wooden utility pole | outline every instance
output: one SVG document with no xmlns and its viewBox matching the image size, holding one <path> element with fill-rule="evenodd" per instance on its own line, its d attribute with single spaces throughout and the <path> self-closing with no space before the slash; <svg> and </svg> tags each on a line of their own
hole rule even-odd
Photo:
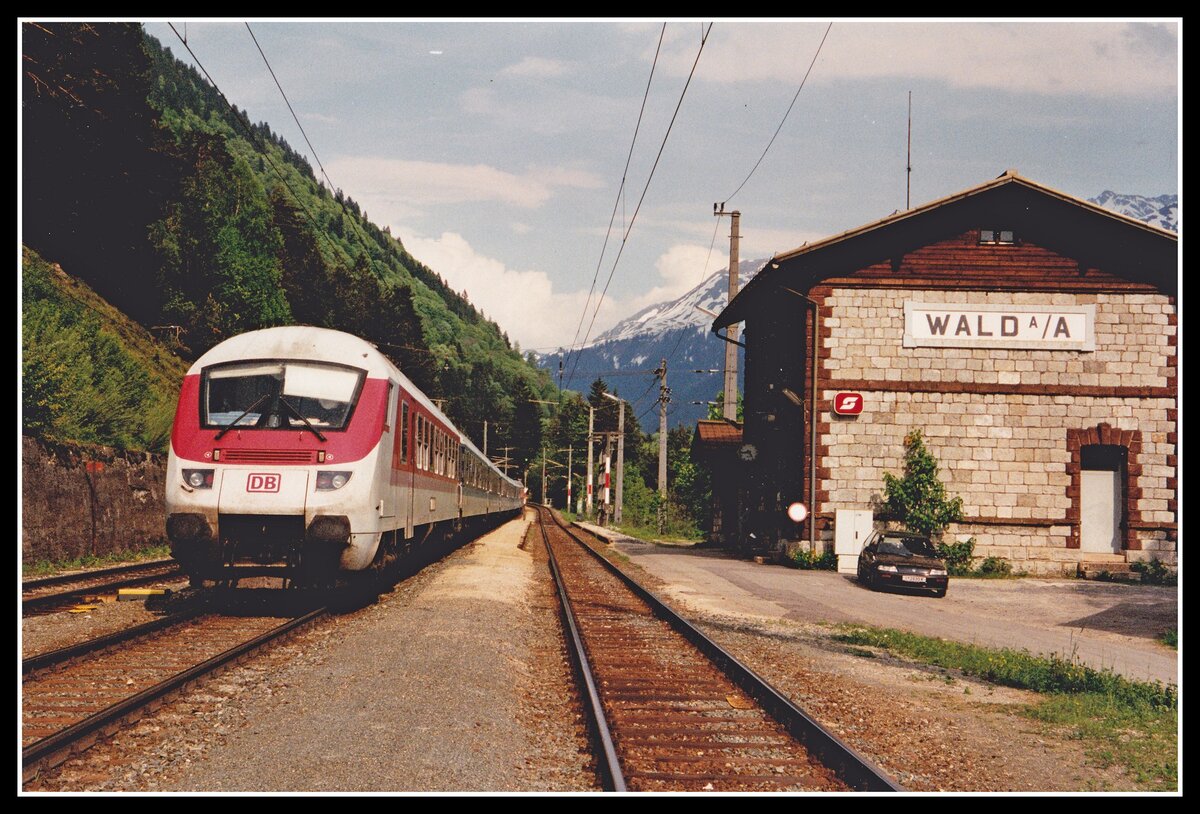
<svg viewBox="0 0 1200 814">
<path fill-rule="evenodd" d="M 615 506 L 613 518 L 615 524 L 619 525 L 622 521 L 623 513 L 623 482 L 624 460 L 624 421 L 625 403 L 622 398 L 619 402 L 619 410 L 617 448 L 617 464 L 616 485 Z"/>
<path fill-rule="evenodd" d="M 589 418 L 587 444 L 587 463 L 586 486 L 586 514 L 590 519 L 593 509 L 593 495 L 594 465 L 593 461 L 594 407 L 589 407 Z"/>
<path fill-rule="evenodd" d="M 566 505 L 565 507 L 567 511 L 575 511 L 572 502 L 572 469 L 573 447 L 569 445 L 568 450 L 568 468 L 566 488 Z"/>
<path fill-rule="evenodd" d="M 667 442 L 668 438 L 667 425 L 667 405 L 670 400 L 670 392 L 666 383 L 667 361 L 664 357 L 654 374 L 660 379 L 659 414 L 659 441 L 658 484 L 659 502 L 657 516 L 657 529 L 659 534 L 665 533 L 667 494 Z"/>
<path fill-rule="evenodd" d="M 732 421 L 737 421 L 737 344 L 738 328 L 736 323 L 726 328 L 725 366 L 723 408 L 723 418 Z M 719 206 L 714 202 L 714 215 L 719 216 L 730 215 L 731 221 L 728 296 L 727 306 L 738 294 L 738 280 L 740 211 L 736 210 L 726 213 L 723 201 Z"/>
</svg>

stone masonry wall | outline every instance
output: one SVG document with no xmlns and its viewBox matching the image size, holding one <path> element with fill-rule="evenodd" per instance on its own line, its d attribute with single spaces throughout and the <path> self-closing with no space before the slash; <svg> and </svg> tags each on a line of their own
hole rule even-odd
<svg viewBox="0 0 1200 814">
<path fill-rule="evenodd" d="M 1084 556 L 1078 548 L 1078 482 L 1071 479 L 1078 466 L 1078 438 L 1103 436 L 1128 447 L 1127 558 L 1176 562 L 1176 403 L 1169 391 L 1175 376 L 1175 312 L 1168 298 L 1148 295 L 1085 295 L 856 289 L 833 289 L 824 299 L 824 324 L 830 327 L 821 370 L 818 479 L 819 503 L 829 511 L 835 508 L 878 508 L 883 492 L 882 472 L 902 473 L 905 433 L 920 427 L 951 495 L 962 496 L 966 521 L 949 530 L 956 538 L 977 537 L 977 556 L 1002 556 L 1030 573 L 1072 572 Z M 1092 352 L 1001 349 L 903 348 L 904 301 L 930 302 L 1096 305 L 1096 350 Z M 841 388 L 862 391 L 866 405 L 861 416 L 845 417 L 832 414 L 831 399 Z M 1102 395 L 1104 388 L 1121 388 L 1117 395 Z M 1076 437 L 1073 463 L 1070 435 Z"/>
<path fill-rule="evenodd" d="M 823 378 L 966 383 L 1109 387 L 1163 387 L 1173 384 L 1175 373 L 1175 308 L 1166 296 L 1142 294 L 1059 294 L 1016 292 L 939 291 L 853 288 L 835 290 L 823 300 L 829 315 L 822 322 L 833 333 L 826 341 L 829 353 L 821 372 Z M 1042 305 L 1096 305 L 1096 350 L 1090 352 L 932 347 L 903 348 L 905 301 L 983 304 Z"/>
<path fill-rule="evenodd" d="M 26 437 L 22 438 L 22 561 L 61 560 L 165 544 L 166 540 L 164 495 L 165 455 L 118 451 L 111 448 L 47 442 Z"/>
</svg>

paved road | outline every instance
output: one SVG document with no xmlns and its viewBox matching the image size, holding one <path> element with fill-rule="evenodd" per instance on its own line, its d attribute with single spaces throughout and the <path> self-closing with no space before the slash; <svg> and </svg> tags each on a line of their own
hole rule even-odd
<svg viewBox="0 0 1200 814">
<path fill-rule="evenodd" d="M 700 611 L 816 622 L 852 622 L 903 629 L 917 633 L 988 646 L 1026 649 L 1035 653 L 1074 656 L 1095 668 L 1110 668 L 1133 679 L 1180 683 L 1177 652 L 1154 641 L 1157 636 L 1178 624 L 1178 589 L 1076 580 L 1017 579 L 1013 580 L 952 579 L 946 598 L 871 591 L 858 585 L 853 575 L 799 570 L 732 559 L 711 550 L 650 544 L 626 538 L 613 544 L 631 560 L 666 583 L 665 593 Z"/>
</svg>

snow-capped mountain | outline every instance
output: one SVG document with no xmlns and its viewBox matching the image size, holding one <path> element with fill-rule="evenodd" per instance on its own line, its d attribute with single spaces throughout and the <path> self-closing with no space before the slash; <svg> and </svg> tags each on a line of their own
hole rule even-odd
<svg viewBox="0 0 1200 814">
<path fill-rule="evenodd" d="M 675 301 L 655 304 L 645 308 L 598 336 L 592 344 L 614 342 L 641 336 L 668 332 L 683 328 L 703 328 L 706 332 L 712 324 L 712 314 L 722 310 L 727 302 L 728 284 L 728 266 L 715 272 L 697 286 Z M 739 288 L 744 287 L 766 261 L 761 260 L 739 261 Z"/>
<path fill-rule="evenodd" d="M 1088 201 L 1123 215 L 1141 220 L 1157 227 L 1177 232 L 1177 227 L 1178 194 L 1162 195 L 1153 198 L 1139 195 L 1121 194 L 1106 190 L 1098 196 Z"/>
<path fill-rule="evenodd" d="M 676 300 L 650 306 L 623 320 L 591 342 L 576 354 L 568 354 L 564 351 L 539 355 L 540 364 L 557 376 L 560 355 L 564 362 L 563 387 L 586 394 L 593 380 L 603 377 L 610 388 L 629 400 L 644 429 L 652 429 L 657 422 L 657 411 L 654 406 L 658 392 L 652 372 L 664 357 L 668 360 L 667 383 L 671 390 L 668 419 L 670 425 L 691 424 L 708 413 L 705 402 L 713 400 L 724 387 L 721 373 L 696 373 L 695 370 L 723 370 L 726 343 L 711 333 L 712 315 L 724 308 L 727 300 L 728 269 L 722 268 Z M 761 259 L 739 262 L 739 285 L 743 287 L 766 262 Z M 739 361 L 739 389 L 742 366 Z"/>
<path fill-rule="evenodd" d="M 720 373 L 697 373 L 696 370 L 719 370 L 723 368 L 725 343 L 710 331 L 713 318 L 706 312 L 720 312 L 727 300 L 727 271 L 723 267 L 677 300 L 650 306 L 625 319 L 592 341 L 576 355 L 564 351 L 540 355 L 540 364 L 556 375 L 560 357 L 564 362 L 563 386 L 586 394 L 593 380 L 603 376 L 611 389 L 631 401 L 644 430 L 652 430 L 658 419 L 654 406 L 658 392 L 652 372 L 664 357 L 668 360 L 668 383 L 673 395 L 668 410 L 669 425 L 691 424 L 708 413 L 704 402 L 712 401 L 724 386 Z M 1178 195 L 1150 197 L 1106 191 L 1089 202 L 1162 228 L 1177 231 Z M 739 263 L 739 284 L 744 286 L 765 263 L 764 259 Z M 739 360 L 739 381 L 745 363 Z"/>
</svg>

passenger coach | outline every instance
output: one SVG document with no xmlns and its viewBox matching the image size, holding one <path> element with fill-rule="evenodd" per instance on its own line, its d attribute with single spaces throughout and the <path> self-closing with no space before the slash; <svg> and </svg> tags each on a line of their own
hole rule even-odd
<svg viewBox="0 0 1200 814">
<path fill-rule="evenodd" d="M 173 555 L 195 580 L 267 574 L 286 576 L 308 584 L 332 582 L 337 576 L 385 567 L 436 530 L 451 531 L 469 520 L 502 519 L 522 506 L 522 485 L 504 475 L 374 346 L 352 335 L 315 327 L 279 327 L 234 336 L 203 355 L 186 374 L 175 418 L 166 478 L 167 528 Z"/>
</svg>

